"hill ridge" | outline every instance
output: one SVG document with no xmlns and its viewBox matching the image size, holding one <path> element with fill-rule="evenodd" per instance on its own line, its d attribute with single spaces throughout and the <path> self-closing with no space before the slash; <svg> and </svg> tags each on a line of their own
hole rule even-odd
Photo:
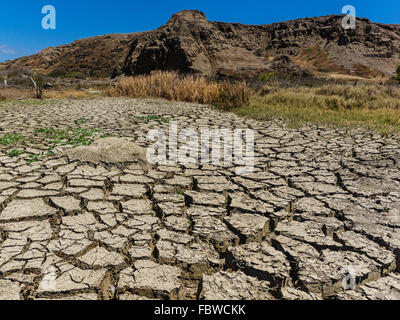
<svg viewBox="0 0 400 320">
<path fill-rule="evenodd" d="M 355 30 L 345 30 L 340 26 L 344 15 L 330 15 L 319 17 L 308 17 L 269 24 L 255 25 L 209 21 L 203 12 L 196 10 L 184 10 L 173 15 L 165 24 L 154 30 L 136 33 L 112 34 L 77 40 L 67 45 L 47 48 L 34 55 L 0 63 L 0 70 L 24 68 L 47 74 L 59 69 L 80 72 L 90 77 L 115 77 L 121 75 L 145 74 L 157 69 L 200 74 L 213 77 L 252 77 L 265 72 L 279 72 L 283 64 L 276 66 L 276 61 L 286 61 L 289 65 L 289 72 L 302 72 L 351 74 L 366 77 L 386 77 L 392 75 L 400 62 L 400 25 L 375 23 L 366 18 L 357 18 L 357 26 Z M 275 67 L 270 63 L 275 60 Z"/>
</svg>

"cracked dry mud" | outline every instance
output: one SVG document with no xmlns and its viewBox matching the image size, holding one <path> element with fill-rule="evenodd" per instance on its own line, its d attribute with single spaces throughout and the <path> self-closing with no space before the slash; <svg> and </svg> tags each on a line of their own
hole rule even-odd
<svg viewBox="0 0 400 320">
<path fill-rule="evenodd" d="M 203 106 L 159 101 L 103 98 L 91 100 L 64 101 L 38 106 L 9 105 L 0 109 L 0 135 L 17 132 L 26 138 L 19 146 L 25 152 L 15 157 L 8 157 L 9 146 L 0 146 L 0 299 L 290 299 L 400 299 L 400 138 L 384 137 L 355 130 L 346 132 L 322 127 L 287 128 L 280 121 L 262 122 L 241 118 Z M 145 167 L 139 163 L 93 164 L 68 159 L 60 152 L 50 156 L 44 156 L 28 165 L 25 161 L 29 156 L 48 149 L 48 141 L 34 129 L 75 127 L 74 120 L 84 117 L 89 120 L 82 127 L 100 129 L 106 134 L 129 138 L 143 147 L 150 145 L 145 136 L 150 128 L 162 127 L 168 130 L 168 123 L 143 118 L 147 115 L 156 115 L 178 122 L 180 128 L 251 128 L 255 130 L 256 169 L 252 175 L 236 176 L 232 166 L 188 165 Z M 342 290 L 343 268 L 353 267 L 356 275 L 356 289 Z M 49 286 L 46 281 L 52 269 L 56 277 L 55 286 Z"/>
</svg>

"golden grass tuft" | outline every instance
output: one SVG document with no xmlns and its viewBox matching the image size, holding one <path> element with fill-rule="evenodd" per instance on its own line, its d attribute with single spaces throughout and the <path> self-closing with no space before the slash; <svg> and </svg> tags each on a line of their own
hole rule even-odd
<svg viewBox="0 0 400 320">
<path fill-rule="evenodd" d="M 176 72 L 170 72 L 156 71 L 148 75 L 141 75 L 133 77 L 124 77 L 115 84 L 105 89 L 106 94 L 113 97 L 126 96 L 136 98 L 162 98 L 170 100 L 213 105 L 224 108 L 234 108 L 239 107 L 247 103 L 250 99 L 252 91 L 248 88 L 244 82 L 238 82 L 234 83 L 226 82 L 214 82 L 199 76 L 188 76 L 180 77 Z"/>
<path fill-rule="evenodd" d="M 4 99 L 22 99 L 33 98 L 34 94 L 32 89 L 20 88 L 7 87 L 3 87 L 1 88 L 0 89 L 0 94 L 3 100 Z"/>
<path fill-rule="evenodd" d="M 75 99 L 92 98 L 98 96 L 97 94 L 94 94 L 89 91 L 78 90 L 74 89 L 62 89 L 60 90 L 46 90 L 44 93 L 44 98 L 49 99 Z"/>
<path fill-rule="evenodd" d="M 66 88 L 64 89 L 58 89 L 44 90 L 42 99 L 73 99 L 90 98 L 97 97 L 102 94 L 102 92 L 87 90 L 79 90 Z M 11 100 L 9 101 L 18 100 L 23 100 L 32 99 L 36 98 L 35 94 L 35 90 L 32 88 L 22 88 L 8 87 L 4 87 L 0 89 L 0 100 Z"/>
</svg>

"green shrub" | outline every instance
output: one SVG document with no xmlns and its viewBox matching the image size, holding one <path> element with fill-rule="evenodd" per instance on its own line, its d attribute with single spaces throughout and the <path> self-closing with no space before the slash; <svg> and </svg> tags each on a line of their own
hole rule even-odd
<svg viewBox="0 0 400 320">
<path fill-rule="evenodd" d="M 48 74 L 49 77 L 56 78 L 65 77 L 66 73 L 66 71 L 61 69 L 55 69 Z"/>
<path fill-rule="evenodd" d="M 6 134 L 0 138 L 0 144 L 2 145 L 6 145 L 15 144 L 20 141 L 24 139 L 24 137 L 18 134 Z"/>
<path fill-rule="evenodd" d="M 24 87 L 32 87 L 32 80 L 31 82 L 30 78 L 16 78 L 8 81 L 9 84 L 13 84 L 17 86 Z"/>
<path fill-rule="evenodd" d="M 24 153 L 24 151 L 22 150 L 17 149 L 13 149 L 11 150 L 7 153 L 8 157 L 15 157 L 20 155 Z"/>
<path fill-rule="evenodd" d="M 265 73 L 261 74 L 258 76 L 258 80 L 262 82 L 267 82 L 275 77 L 275 73 L 273 72 L 268 72 L 270 73 Z"/>
<path fill-rule="evenodd" d="M 27 76 L 29 77 L 33 75 L 33 74 L 30 70 L 21 68 L 22 69 L 15 69 L 8 71 L 8 75 L 7 73 L 8 78 L 19 77 Z"/>
<path fill-rule="evenodd" d="M 85 75 L 81 72 L 74 71 L 72 72 L 68 72 L 65 74 L 65 78 L 80 79 L 85 79 Z"/>
<path fill-rule="evenodd" d="M 68 72 L 62 69 L 55 69 L 47 75 L 53 78 L 64 78 L 81 79 L 85 79 L 85 74 L 79 71 L 72 71 Z"/>
</svg>

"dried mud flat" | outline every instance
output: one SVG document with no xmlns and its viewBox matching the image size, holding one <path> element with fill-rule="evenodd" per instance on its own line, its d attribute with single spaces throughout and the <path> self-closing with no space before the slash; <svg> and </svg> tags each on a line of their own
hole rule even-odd
<svg viewBox="0 0 400 320">
<path fill-rule="evenodd" d="M 328 128 L 306 127 L 299 129 L 289 129 L 279 122 L 258 122 L 197 105 L 146 100 L 105 99 L 69 100 L 34 106 L 9 105 L 0 109 L 0 136 L 9 133 L 19 133 L 25 137 L 21 155 L 9 156 L 10 146 L 0 146 L 0 299 L 119 299 L 124 300 L 147 299 L 400 299 L 400 139 L 369 134 L 361 131 L 345 132 Z M 234 168 L 208 165 L 166 166 L 146 168 L 136 163 L 94 165 L 56 155 L 41 156 L 28 164 L 29 154 L 34 155 L 49 148 L 48 141 L 36 129 L 76 127 L 76 119 L 87 118 L 82 127 L 100 129 L 103 133 L 121 137 L 128 137 L 145 148 L 149 143 L 146 138 L 149 128 L 162 127 L 168 130 L 168 123 L 145 115 L 157 115 L 166 119 L 178 121 L 180 128 L 253 128 L 256 133 L 256 173 L 244 177 L 236 176 Z M 344 291 L 342 285 L 344 268 L 354 268 L 357 289 Z M 55 285 L 49 285 L 52 273 L 56 278 Z"/>
</svg>

